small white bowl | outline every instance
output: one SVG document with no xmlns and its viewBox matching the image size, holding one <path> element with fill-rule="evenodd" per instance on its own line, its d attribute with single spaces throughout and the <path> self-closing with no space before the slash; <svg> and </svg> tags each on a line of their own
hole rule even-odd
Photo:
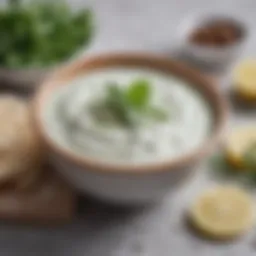
<svg viewBox="0 0 256 256">
<path fill-rule="evenodd" d="M 247 27 L 244 22 L 230 15 L 222 14 L 206 13 L 201 14 L 197 14 L 187 18 L 184 22 L 182 22 L 178 29 L 178 38 L 179 44 L 181 48 L 182 54 L 194 61 L 213 67 L 218 66 L 224 66 L 230 63 L 238 57 L 248 37 L 248 31 Z M 227 21 L 232 23 L 240 29 L 242 33 L 241 38 L 232 44 L 230 45 L 217 47 L 209 46 L 204 46 L 196 44 L 190 41 L 189 38 L 192 32 L 208 23 L 214 22 L 215 21 Z"/>
</svg>

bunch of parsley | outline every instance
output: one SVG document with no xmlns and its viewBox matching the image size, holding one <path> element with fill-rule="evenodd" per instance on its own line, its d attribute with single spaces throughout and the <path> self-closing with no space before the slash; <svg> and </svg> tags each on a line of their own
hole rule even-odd
<svg viewBox="0 0 256 256">
<path fill-rule="evenodd" d="M 47 0 L 43 1 L 35 0 L 28 3 L 21 3 L 21 0 L 9 0 L 5 8 L 0 9 L 0 62 L 0 66 L 10 68 L 19 68 L 31 66 L 42 67 L 54 64 L 65 60 L 72 56 L 79 48 L 88 44 L 92 38 L 94 29 L 92 12 L 88 9 L 81 9 L 77 11 L 72 11 L 67 3 L 63 0 L 59 0 L 51 1 Z"/>
</svg>

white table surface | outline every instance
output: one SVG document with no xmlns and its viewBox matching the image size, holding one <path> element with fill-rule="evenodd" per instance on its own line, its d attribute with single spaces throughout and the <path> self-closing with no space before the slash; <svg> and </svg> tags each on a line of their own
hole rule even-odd
<svg viewBox="0 0 256 256">
<path fill-rule="evenodd" d="M 180 256 L 204 256 L 208 254 L 212 256 L 256 256 L 256 233 L 253 231 L 238 241 L 231 243 L 220 244 L 202 240 L 189 231 L 184 224 L 184 216 L 186 209 L 198 193 L 215 182 L 208 176 L 209 172 L 203 168 L 178 191 L 170 196 L 163 202 L 153 207 L 145 209 L 119 209 L 100 204 L 92 201 L 83 200 L 82 216 L 69 225 L 57 228 L 42 228 L 19 226 L 12 224 L 1 223 L 0 230 L 0 255 L 7 256 L 21 255 L 27 256 L 31 255 L 35 256 L 46 255 L 63 256 L 67 255 L 78 256 L 165 256 L 169 255 Z M 76 7 L 88 4 L 94 8 L 97 16 L 98 29 L 96 39 L 89 52 L 91 53 L 118 50 L 144 50 L 157 52 L 160 54 L 171 55 L 172 49 L 175 42 L 175 34 L 180 21 L 189 14 L 199 11 L 219 11 L 234 14 L 246 21 L 251 30 L 252 35 L 244 51 L 242 56 L 256 55 L 256 0 L 129 0 L 69 0 Z M 256 121 L 256 112 L 237 111 L 233 116 L 233 121 L 240 122 Z"/>
</svg>

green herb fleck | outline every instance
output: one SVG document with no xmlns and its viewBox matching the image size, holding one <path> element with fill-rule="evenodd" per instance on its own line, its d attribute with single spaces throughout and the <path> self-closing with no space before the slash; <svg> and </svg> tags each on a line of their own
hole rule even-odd
<svg viewBox="0 0 256 256">
<path fill-rule="evenodd" d="M 128 104 L 124 93 L 122 89 L 115 84 L 110 84 L 107 88 L 107 95 L 105 105 L 108 110 L 123 124 L 127 126 L 133 126 L 135 122 L 134 122 L 129 104 Z"/>
<path fill-rule="evenodd" d="M 165 111 L 162 109 L 158 107 L 154 106 L 149 106 L 147 109 L 147 114 L 148 116 L 153 118 L 155 120 L 160 121 L 164 121 L 168 119 L 168 115 L 167 115 L 166 111 Z"/>
<path fill-rule="evenodd" d="M 149 81 L 143 79 L 140 79 L 133 81 L 127 89 L 125 93 L 127 100 L 131 106 L 132 107 L 137 108 L 135 109 L 140 110 L 147 107 L 150 102 L 151 93 L 151 89 Z"/>
</svg>

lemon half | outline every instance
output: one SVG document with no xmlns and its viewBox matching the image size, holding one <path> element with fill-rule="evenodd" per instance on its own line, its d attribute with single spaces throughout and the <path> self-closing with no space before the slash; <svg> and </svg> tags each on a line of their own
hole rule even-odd
<svg viewBox="0 0 256 256">
<path fill-rule="evenodd" d="M 226 142 L 226 146 L 225 148 L 227 160 L 234 166 L 239 168 L 244 167 L 244 161 L 243 159 L 246 152 L 250 147 L 252 145 L 256 142 L 256 124 L 254 125 L 241 127 L 236 129 L 232 132 L 231 133 Z"/>
<path fill-rule="evenodd" d="M 238 94 L 239 95 L 246 100 L 251 101 L 256 101 L 256 60 L 246 60 L 238 65 L 235 69 L 234 74 L 234 82 L 235 90 Z"/>
<path fill-rule="evenodd" d="M 252 227 L 254 222 L 254 216 L 253 203 L 251 198 L 249 194 L 245 191 L 239 188 L 234 186 L 224 187 L 215 188 L 206 192 L 200 197 L 196 201 L 191 210 L 190 215 L 193 225 L 205 234 L 213 238 L 218 239 L 224 239 L 233 238 L 243 233 Z"/>
</svg>

